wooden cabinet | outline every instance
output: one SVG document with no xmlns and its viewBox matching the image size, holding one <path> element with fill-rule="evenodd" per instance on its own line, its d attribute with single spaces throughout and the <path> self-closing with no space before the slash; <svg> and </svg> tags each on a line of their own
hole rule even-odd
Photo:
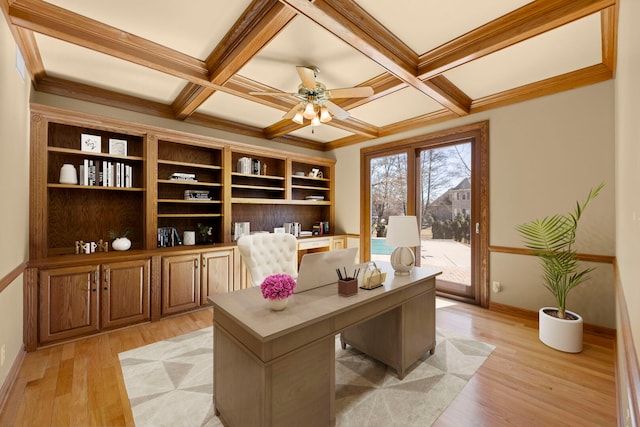
<svg viewBox="0 0 640 427">
<path fill-rule="evenodd" d="M 199 306 L 208 304 L 208 297 L 215 294 L 233 291 L 237 268 L 236 260 L 238 256 L 235 247 L 218 249 L 179 255 L 166 256 L 162 258 L 162 315 L 167 315 L 197 308 Z"/>
<path fill-rule="evenodd" d="M 347 237 L 345 236 L 333 236 L 332 239 L 332 250 L 339 250 L 348 248 L 347 243 Z"/>
<path fill-rule="evenodd" d="M 240 289 L 248 284 L 235 247 L 231 245 L 233 224 L 237 222 L 250 222 L 251 231 L 271 231 L 287 222 L 299 222 L 302 230 L 311 231 L 316 222 L 329 221 L 331 234 L 334 223 L 334 160 L 282 151 L 34 104 L 31 108 L 29 275 L 26 279 L 25 332 L 26 348 L 30 351 L 38 346 L 123 326 L 201 307 L 210 295 Z M 130 251 L 115 254 L 109 244 L 109 253 L 78 254 L 78 242 L 108 242 L 110 232 L 120 233 L 127 230 L 132 244 Z M 195 231 L 198 241 L 199 226 L 211 230 L 210 244 L 158 249 L 160 233 L 170 229 L 178 239 L 183 239 L 184 231 Z M 67 170 L 75 169 L 76 179 L 60 179 L 62 166 Z M 331 250 L 324 242 L 322 247 L 309 247 L 302 251 Z M 239 167 L 246 159 L 252 161 L 250 170 Z"/>
<path fill-rule="evenodd" d="M 113 328 L 150 320 L 150 262 L 147 258 L 143 260 L 126 261 L 102 265 L 101 304 L 101 328 Z"/>
<path fill-rule="evenodd" d="M 39 343 L 43 344 L 90 334 L 100 330 L 123 326 L 145 321 L 150 319 L 149 301 L 150 283 L 150 260 L 125 261 L 103 265 L 88 265 L 41 270 L 39 280 Z"/>
<path fill-rule="evenodd" d="M 62 268 L 40 271 L 39 284 L 39 340 L 41 344 L 93 333 L 98 330 L 98 308 L 99 266 L 95 265 L 85 265 L 87 266 Z"/>
<path fill-rule="evenodd" d="M 167 256 L 162 258 L 162 315 L 172 314 L 196 308 L 200 305 L 200 253 L 189 253 L 191 254 Z"/>
<path fill-rule="evenodd" d="M 201 256 L 202 273 L 201 278 L 202 283 L 201 290 L 201 305 L 208 305 L 208 297 L 216 294 L 229 292 L 236 290 L 234 285 L 235 281 L 236 259 L 236 250 L 232 248 L 230 249 L 205 252 Z"/>
</svg>

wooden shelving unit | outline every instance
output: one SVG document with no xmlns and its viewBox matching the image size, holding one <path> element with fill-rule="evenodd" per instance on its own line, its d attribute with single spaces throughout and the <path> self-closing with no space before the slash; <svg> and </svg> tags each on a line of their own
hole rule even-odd
<svg viewBox="0 0 640 427">
<path fill-rule="evenodd" d="M 334 160 L 294 154 L 44 106 L 31 105 L 30 264 L 25 273 L 25 347 L 29 352 L 37 347 L 143 321 L 157 320 L 166 315 L 207 305 L 207 295 L 239 289 L 244 284 L 239 258 L 231 233 L 233 223 L 249 221 L 252 231 L 271 231 L 287 222 L 299 222 L 304 230 L 310 230 L 316 221 L 334 221 Z M 70 163 L 78 170 L 87 158 L 100 166 L 104 162 L 121 163 L 131 167 L 131 187 L 100 186 L 99 173 L 94 185 L 72 184 L 59 182 L 61 167 Z M 212 241 L 203 245 L 158 248 L 158 228 L 175 228 L 179 237 L 186 231 L 198 231 L 199 224 L 212 227 Z M 130 251 L 87 254 L 76 254 L 76 241 L 94 242 L 107 241 L 111 230 L 118 232 L 129 229 L 132 246 Z M 81 134 L 89 134 L 101 138 L 100 152 L 81 151 Z M 238 170 L 238 160 L 243 157 L 259 162 L 260 168 L 248 174 Z M 109 153 L 109 138 L 127 141 L 127 155 Z M 106 304 L 116 304 L 113 310 L 123 316 L 115 318 L 105 311 Z M 313 170 L 319 171 L 322 176 L 307 176 Z M 294 171 L 304 172 L 304 176 L 293 175 Z M 72 320 L 60 315 L 69 312 Z M 179 181 L 171 177 L 181 173 Z"/>
</svg>

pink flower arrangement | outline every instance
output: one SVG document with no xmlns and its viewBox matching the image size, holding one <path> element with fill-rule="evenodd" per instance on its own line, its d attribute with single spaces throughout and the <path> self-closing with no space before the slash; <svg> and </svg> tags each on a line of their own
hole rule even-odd
<svg viewBox="0 0 640 427">
<path fill-rule="evenodd" d="M 274 274 L 266 277 L 260 286 L 264 298 L 272 300 L 284 299 L 292 295 L 296 284 L 295 280 L 289 274 Z"/>
</svg>

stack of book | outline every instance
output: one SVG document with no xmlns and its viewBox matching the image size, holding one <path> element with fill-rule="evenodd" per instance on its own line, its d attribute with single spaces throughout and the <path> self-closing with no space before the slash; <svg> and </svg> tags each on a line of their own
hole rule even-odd
<svg viewBox="0 0 640 427">
<path fill-rule="evenodd" d="M 211 197 L 209 195 L 209 191 L 199 190 L 185 190 L 184 193 L 184 199 L 187 200 L 211 200 Z"/>
<path fill-rule="evenodd" d="M 178 246 L 183 244 L 180 238 L 177 230 L 173 227 L 162 227 L 158 228 L 157 239 L 157 247 L 160 248 Z"/>
<path fill-rule="evenodd" d="M 196 176 L 195 174 L 187 173 L 174 173 L 170 175 L 169 179 L 172 180 L 191 181 L 196 182 Z"/>
<path fill-rule="evenodd" d="M 80 180 L 79 181 L 80 185 L 129 188 L 133 188 L 133 181 L 132 166 L 126 164 L 122 162 L 115 162 L 84 159 L 79 169 Z"/>
</svg>

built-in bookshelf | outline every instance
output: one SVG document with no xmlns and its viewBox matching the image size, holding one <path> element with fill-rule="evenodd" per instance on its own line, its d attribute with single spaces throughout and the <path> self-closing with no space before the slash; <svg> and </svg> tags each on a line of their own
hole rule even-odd
<svg viewBox="0 0 640 427">
<path fill-rule="evenodd" d="M 197 235 L 197 241 L 212 243 L 223 241 L 223 205 L 224 195 L 222 182 L 223 178 L 223 147 L 188 144 L 160 139 L 157 145 L 158 158 L 157 165 L 157 223 L 159 230 L 166 234 L 166 228 L 173 229 L 178 237 L 163 242 L 158 239 L 158 247 L 170 246 L 181 243 L 185 231 L 194 231 Z M 201 233 L 205 228 L 212 233 Z"/>
<path fill-rule="evenodd" d="M 334 160 L 262 148 L 81 113 L 34 105 L 32 110 L 31 205 L 30 257 L 40 259 L 58 255 L 74 254 L 77 241 L 108 241 L 109 232 L 129 231 L 132 248 L 148 251 L 169 245 L 181 245 L 186 232 L 196 232 L 196 243 L 229 244 L 233 242 L 232 230 L 235 222 L 251 222 L 251 231 L 271 231 L 289 222 L 299 222 L 302 230 L 311 230 L 316 222 L 327 220 L 333 233 L 334 203 Z M 71 180 L 61 179 L 62 166 L 75 171 Z"/>
<path fill-rule="evenodd" d="M 39 206 L 46 206 L 46 222 L 40 225 L 44 242 L 40 241 L 35 247 L 39 257 L 70 253 L 75 253 L 76 241 L 107 241 L 110 231 L 130 230 L 132 241 L 137 242 L 136 248 L 142 248 L 142 231 L 144 200 L 143 178 L 144 174 L 144 136 L 114 128 L 98 128 L 78 123 L 73 124 L 52 120 L 40 122 L 40 133 L 46 135 L 44 143 L 33 147 L 32 155 L 36 157 L 35 168 L 46 168 L 34 174 L 34 178 L 39 177 L 47 192 L 41 191 L 41 184 L 32 183 L 38 188 L 32 187 L 32 198 L 39 198 Z M 114 151 L 111 141 L 119 141 L 120 147 L 126 146 L 126 151 Z M 86 143 L 89 136 L 91 145 L 89 150 Z"/>
</svg>

